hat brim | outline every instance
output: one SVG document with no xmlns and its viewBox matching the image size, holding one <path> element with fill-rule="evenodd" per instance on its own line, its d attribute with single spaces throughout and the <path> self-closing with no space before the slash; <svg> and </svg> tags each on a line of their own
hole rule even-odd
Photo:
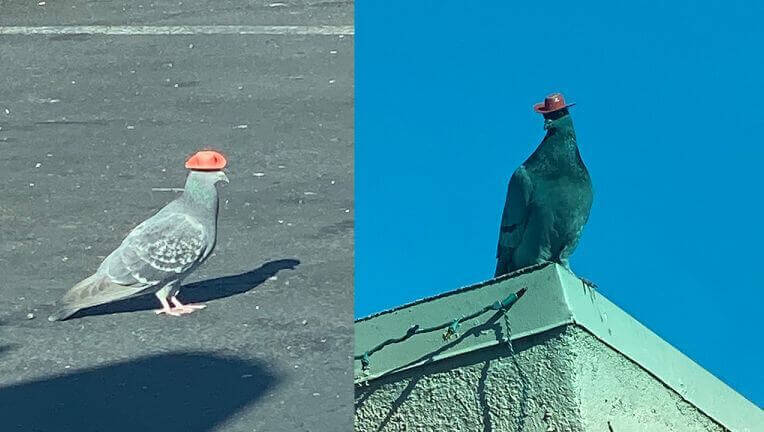
<svg viewBox="0 0 764 432">
<path fill-rule="evenodd" d="M 215 167 L 190 167 L 189 166 L 185 167 L 189 170 L 194 171 L 212 172 L 213 171 L 223 171 L 224 167 L 217 168 Z"/>
<path fill-rule="evenodd" d="M 538 113 L 545 114 L 550 113 L 564 109 L 575 105 L 576 103 L 567 104 L 561 107 L 549 110 L 544 110 L 544 103 L 542 102 L 543 103 L 538 103 L 534 105 L 534 110 Z"/>
</svg>

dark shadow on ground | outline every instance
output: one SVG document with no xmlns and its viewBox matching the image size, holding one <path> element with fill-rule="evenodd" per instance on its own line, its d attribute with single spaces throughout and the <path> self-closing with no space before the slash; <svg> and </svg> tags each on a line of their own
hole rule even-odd
<svg viewBox="0 0 764 432">
<path fill-rule="evenodd" d="M 247 292 L 255 288 L 271 277 L 276 275 L 279 271 L 287 269 L 295 269 L 301 262 L 296 259 L 280 259 L 270 261 L 251 271 L 235 275 L 205 280 L 188 284 L 182 286 L 178 297 L 181 302 L 188 303 L 202 303 Z M 87 316 L 103 315 L 159 309 L 161 306 L 155 295 L 151 294 L 119 301 L 86 309 L 78 312 L 68 319 L 80 318 Z"/>
<path fill-rule="evenodd" d="M 0 388 L 0 401 L 2 430 L 48 432 L 85 432 L 108 431 L 112 432 L 161 431 L 207 432 L 212 430 L 243 408 L 254 403 L 281 381 L 263 362 L 226 357 L 200 352 L 184 352 L 157 355 L 80 371 L 36 381 Z"/>
<path fill-rule="evenodd" d="M 4 345 L 0 346 L 0 357 L 4 356 L 7 353 L 14 350 L 18 347 L 18 345 L 12 344 L 7 344 L 9 345 Z"/>
</svg>

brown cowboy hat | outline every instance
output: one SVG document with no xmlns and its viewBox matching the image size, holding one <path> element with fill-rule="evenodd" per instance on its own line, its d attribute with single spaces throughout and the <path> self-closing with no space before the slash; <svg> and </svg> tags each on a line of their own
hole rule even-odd
<svg viewBox="0 0 764 432">
<path fill-rule="evenodd" d="M 545 98 L 544 102 L 538 103 L 534 105 L 534 110 L 539 113 L 544 114 L 550 113 L 556 111 L 575 105 L 575 103 L 570 104 L 566 104 L 564 97 L 561 93 L 553 93 Z"/>
</svg>

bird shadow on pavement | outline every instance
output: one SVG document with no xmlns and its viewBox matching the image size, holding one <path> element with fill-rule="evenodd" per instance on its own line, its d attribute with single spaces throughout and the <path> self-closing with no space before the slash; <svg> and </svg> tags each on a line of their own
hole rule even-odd
<svg viewBox="0 0 764 432">
<path fill-rule="evenodd" d="M 6 353 L 14 350 L 19 346 L 15 344 L 9 344 L 7 345 L 0 345 L 0 357 L 4 356 Z"/>
<path fill-rule="evenodd" d="M 253 404 L 279 384 L 281 378 L 260 360 L 247 360 L 202 352 L 176 352 L 144 357 L 22 383 L 0 388 L 0 402 L 3 430 L 52 432 L 77 431 L 144 432 L 163 431 L 207 432 L 213 430 L 241 410 Z"/>
<path fill-rule="evenodd" d="M 202 303 L 247 292 L 255 288 L 281 271 L 287 269 L 294 270 L 301 262 L 296 259 L 280 259 L 267 262 L 254 270 L 236 275 L 214 278 L 183 285 L 178 296 L 180 301 L 186 303 Z M 158 300 L 153 294 L 131 298 L 82 310 L 73 315 L 70 319 L 80 318 L 87 316 L 105 315 L 158 309 L 161 307 Z"/>
</svg>

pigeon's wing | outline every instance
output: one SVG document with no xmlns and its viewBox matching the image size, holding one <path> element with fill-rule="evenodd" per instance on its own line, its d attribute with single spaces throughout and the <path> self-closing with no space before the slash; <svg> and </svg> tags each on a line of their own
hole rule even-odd
<svg viewBox="0 0 764 432">
<path fill-rule="evenodd" d="M 208 251 L 208 239 L 203 225 L 191 216 L 181 213 L 160 213 L 136 227 L 125 239 L 119 248 L 106 259 L 99 270 L 109 276 L 112 281 L 121 284 L 154 284 L 167 279 L 179 278 L 205 257 Z"/>
<path fill-rule="evenodd" d="M 499 240 L 497 248 L 497 257 L 500 261 L 503 259 L 508 259 L 511 255 L 513 250 L 520 245 L 525 230 L 525 226 L 528 220 L 528 210 L 532 192 L 532 184 L 525 167 L 521 165 L 513 174 L 510 180 L 500 226 Z"/>
<path fill-rule="evenodd" d="M 159 283 L 170 279 L 179 278 L 207 254 L 207 237 L 203 226 L 192 217 L 178 213 L 160 213 L 140 224 L 131 231 L 119 247 L 106 258 L 96 273 L 76 285 L 66 293 L 60 303 L 58 312 L 51 319 L 63 319 L 81 309 L 135 296 L 157 287 Z"/>
</svg>

